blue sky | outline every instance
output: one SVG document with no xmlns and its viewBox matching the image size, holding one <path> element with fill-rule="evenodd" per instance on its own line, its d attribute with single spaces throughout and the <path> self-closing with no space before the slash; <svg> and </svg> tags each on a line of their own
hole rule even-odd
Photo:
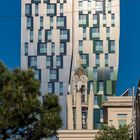
<svg viewBox="0 0 140 140">
<path fill-rule="evenodd" d="M 120 45 L 120 52 L 119 69 L 118 78 L 117 89 L 117 93 L 118 95 L 128 88 L 131 88 L 133 85 L 136 86 L 140 77 L 140 63 L 139 59 L 140 53 L 140 0 L 121 0 L 121 24 Z M 2 0 L 0 6 L 0 60 L 1 60 L 11 69 L 18 67 L 20 67 L 20 0 Z"/>
</svg>

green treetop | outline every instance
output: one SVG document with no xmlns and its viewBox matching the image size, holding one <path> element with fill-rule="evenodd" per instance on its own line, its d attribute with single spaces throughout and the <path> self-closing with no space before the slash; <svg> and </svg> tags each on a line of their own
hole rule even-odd
<svg viewBox="0 0 140 140">
<path fill-rule="evenodd" d="M 0 139 L 4 139 L 5 140 L 8 138 L 19 139 L 17 138 L 23 137 L 26 139 L 32 140 L 36 140 L 42 138 L 46 138 L 51 136 L 55 136 L 57 134 L 57 130 L 61 127 L 62 123 L 60 116 L 60 109 L 61 111 L 58 101 L 58 97 L 54 95 L 47 95 L 43 97 L 43 101 L 39 101 L 42 99 L 40 95 L 40 83 L 38 80 L 34 79 L 34 74 L 32 70 L 29 70 L 25 71 L 17 69 L 13 71 L 9 71 L 0 61 Z"/>
</svg>

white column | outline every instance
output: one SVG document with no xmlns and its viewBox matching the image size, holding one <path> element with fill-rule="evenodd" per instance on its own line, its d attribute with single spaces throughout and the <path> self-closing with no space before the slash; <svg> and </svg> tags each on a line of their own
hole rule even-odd
<svg viewBox="0 0 140 140">
<path fill-rule="evenodd" d="M 72 95 L 67 95 L 67 117 L 68 115 L 67 119 L 68 129 L 74 130 L 73 129 L 73 116 L 72 103 Z"/>
<path fill-rule="evenodd" d="M 76 129 L 82 129 L 82 120 L 81 107 L 81 94 L 82 93 L 78 92 L 76 94 Z"/>
<path fill-rule="evenodd" d="M 93 119 L 94 111 L 93 113 L 94 109 L 94 98 L 93 87 L 91 84 L 90 90 L 90 94 L 87 96 L 89 96 L 88 105 L 88 120 L 87 129 L 93 129 Z"/>
</svg>

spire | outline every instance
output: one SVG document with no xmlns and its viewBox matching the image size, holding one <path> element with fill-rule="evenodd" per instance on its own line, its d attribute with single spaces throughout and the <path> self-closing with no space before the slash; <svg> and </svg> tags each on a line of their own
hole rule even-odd
<svg viewBox="0 0 140 140">
<path fill-rule="evenodd" d="M 76 63 L 77 61 L 77 66 L 80 67 L 81 67 L 81 65 L 83 62 L 81 58 L 79 52 L 77 58 L 77 59 Z"/>
<path fill-rule="evenodd" d="M 77 56 L 76 54 L 74 57 L 74 69 L 76 69 L 80 67 L 81 67 L 81 65 L 83 62 L 81 58 L 79 52 Z"/>
</svg>

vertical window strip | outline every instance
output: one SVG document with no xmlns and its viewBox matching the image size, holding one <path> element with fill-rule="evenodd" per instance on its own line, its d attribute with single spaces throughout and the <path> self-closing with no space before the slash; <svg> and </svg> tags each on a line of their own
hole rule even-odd
<svg viewBox="0 0 140 140">
<path fill-rule="evenodd" d="M 30 30 L 30 42 L 33 42 L 33 38 L 34 38 L 33 34 L 33 30 Z"/>
<path fill-rule="evenodd" d="M 59 85 L 59 92 L 62 97 L 63 94 L 63 82 L 60 82 Z"/>
<path fill-rule="evenodd" d="M 60 14 L 63 14 L 63 3 L 60 3 Z"/>
<path fill-rule="evenodd" d="M 32 15 L 32 9 L 31 4 L 25 4 L 25 15 L 27 16 Z"/>
<path fill-rule="evenodd" d="M 50 80 L 56 80 L 57 78 L 57 70 L 55 69 L 50 69 L 50 75 L 49 73 L 50 77 Z"/>
<path fill-rule="evenodd" d="M 37 2 L 35 5 L 35 15 L 38 16 L 39 12 L 39 4 Z"/>
<path fill-rule="evenodd" d="M 40 29 L 43 29 L 43 17 L 40 17 Z"/>
<path fill-rule="evenodd" d="M 82 52 L 83 50 L 83 41 L 79 41 L 79 52 Z"/>
<path fill-rule="evenodd" d="M 24 46 L 24 55 L 27 56 L 28 54 L 28 43 L 25 43 Z"/>
</svg>

